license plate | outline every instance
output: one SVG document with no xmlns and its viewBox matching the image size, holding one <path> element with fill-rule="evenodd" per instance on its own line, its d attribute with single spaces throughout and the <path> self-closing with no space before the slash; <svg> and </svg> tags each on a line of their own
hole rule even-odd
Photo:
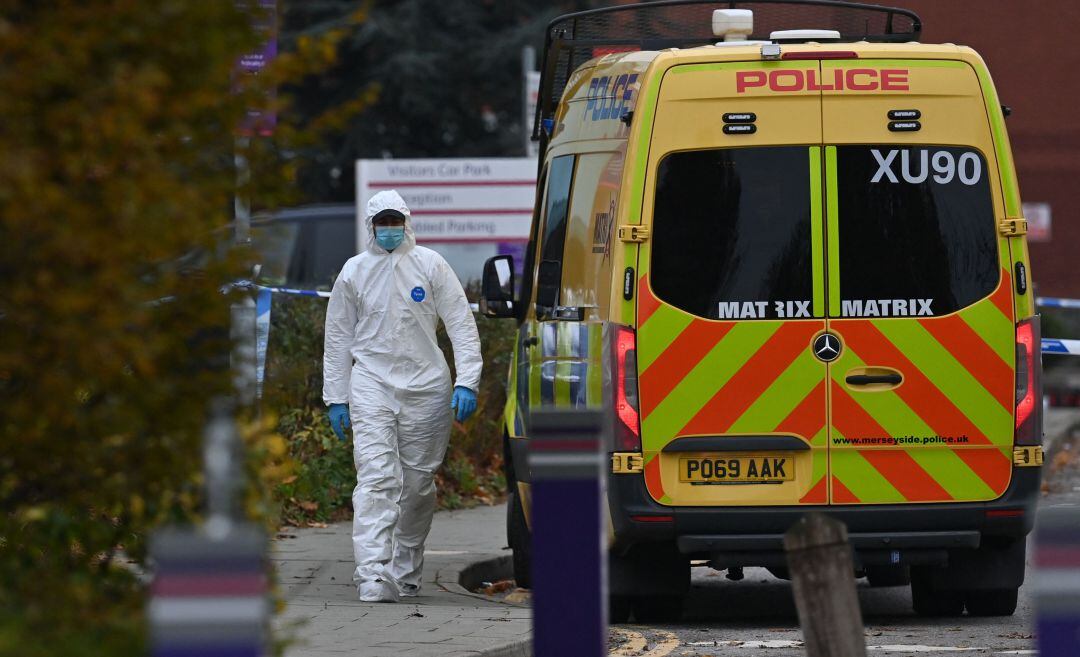
<svg viewBox="0 0 1080 657">
<path fill-rule="evenodd" d="M 733 483 L 776 483 L 793 480 L 794 460 L 788 456 L 725 456 L 686 457 L 680 458 L 679 469 L 680 481 L 688 483 L 710 483 L 714 484 Z"/>
</svg>

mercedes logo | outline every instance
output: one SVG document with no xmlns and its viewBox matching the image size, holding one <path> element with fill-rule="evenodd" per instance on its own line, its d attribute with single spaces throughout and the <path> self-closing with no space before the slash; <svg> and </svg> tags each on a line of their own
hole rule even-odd
<svg viewBox="0 0 1080 657">
<path fill-rule="evenodd" d="M 841 345 L 839 338 L 835 335 L 830 333 L 823 333 L 814 340 L 813 349 L 815 356 L 820 360 L 824 362 L 830 362 L 835 360 L 840 355 Z"/>
</svg>

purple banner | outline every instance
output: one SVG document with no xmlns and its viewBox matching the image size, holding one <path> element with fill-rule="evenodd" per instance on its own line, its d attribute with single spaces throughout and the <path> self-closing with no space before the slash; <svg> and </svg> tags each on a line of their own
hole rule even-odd
<svg viewBox="0 0 1080 657">
<path fill-rule="evenodd" d="M 263 44 L 258 50 L 241 56 L 238 66 L 239 74 L 257 76 L 273 61 L 277 53 L 276 0 L 258 0 L 257 4 L 248 0 L 237 2 L 242 9 L 253 9 L 252 24 L 255 31 L 262 36 Z M 266 103 L 264 107 L 249 108 L 245 119 L 239 130 L 243 136 L 270 136 L 276 126 L 276 113 L 270 108 L 274 99 L 274 89 L 266 92 Z"/>
</svg>

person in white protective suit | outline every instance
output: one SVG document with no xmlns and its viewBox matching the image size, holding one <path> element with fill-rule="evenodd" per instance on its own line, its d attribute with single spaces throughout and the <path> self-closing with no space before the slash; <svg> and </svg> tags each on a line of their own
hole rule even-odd
<svg viewBox="0 0 1080 657">
<path fill-rule="evenodd" d="M 454 411 L 458 420 L 466 419 L 475 409 L 482 364 L 478 331 L 462 286 L 446 261 L 436 252 L 415 244 L 408 206 L 395 190 L 375 194 L 367 204 L 364 228 L 371 242 L 367 250 L 347 261 L 334 284 L 326 314 L 323 395 L 335 432 L 344 440 L 347 428 L 352 427 L 357 482 L 352 499 L 354 507 L 353 542 L 358 593 L 360 600 L 394 602 L 400 595 L 415 596 L 420 588 L 424 544 L 430 528 L 435 506 L 434 474 L 445 456 Z M 441 317 L 453 347 L 457 379 L 452 387 L 449 368 L 436 340 L 437 323 Z"/>
</svg>

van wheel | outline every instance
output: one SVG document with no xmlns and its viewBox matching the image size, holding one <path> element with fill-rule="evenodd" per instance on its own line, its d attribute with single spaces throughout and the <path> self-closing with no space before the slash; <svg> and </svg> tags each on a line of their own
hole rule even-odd
<svg viewBox="0 0 1080 657">
<path fill-rule="evenodd" d="M 609 595 L 609 623 L 628 623 L 632 609 L 632 601 L 629 596 L 619 595 Z"/>
<path fill-rule="evenodd" d="M 867 567 L 867 578 L 870 586 L 875 588 L 886 587 L 905 586 L 909 584 L 911 580 L 909 567 L 905 566 L 897 566 L 881 565 Z"/>
<path fill-rule="evenodd" d="M 519 491 L 513 489 L 509 495 L 507 507 L 507 532 L 508 542 L 512 552 L 514 578 L 518 587 L 525 588 L 531 588 L 531 538 L 526 521 Z"/>
<path fill-rule="evenodd" d="M 913 608 L 916 613 L 921 616 L 941 617 L 958 616 L 962 615 L 964 608 L 964 596 L 959 592 L 955 591 L 937 590 L 931 587 L 927 577 L 921 576 L 917 573 L 912 573 L 911 586 Z"/>
<path fill-rule="evenodd" d="M 683 596 L 677 595 L 653 595 L 649 596 L 637 596 L 633 598 L 632 605 L 634 618 L 637 623 L 669 623 L 676 622 L 681 619 L 683 611 Z"/>
<path fill-rule="evenodd" d="M 971 591 L 966 597 L 966 606 L 969 613 L 973 616 L 1012 616 L 1016 610 L 1018 598 L 1018 588 Z"/>
</svg>

